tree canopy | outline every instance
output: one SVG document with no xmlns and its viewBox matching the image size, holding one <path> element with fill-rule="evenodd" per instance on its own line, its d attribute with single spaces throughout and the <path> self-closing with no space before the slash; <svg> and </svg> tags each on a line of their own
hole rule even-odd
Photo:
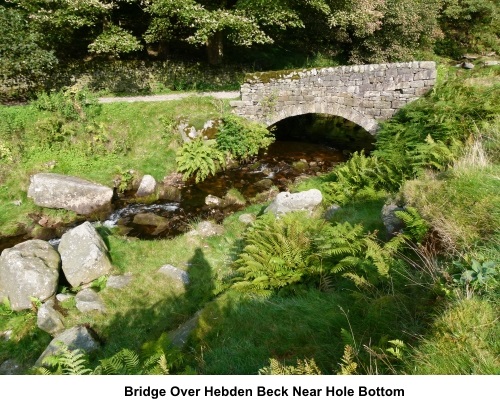
<svg viewBox="0 0 500 405">
<path fill-rule="evenodd" d="M 217 65 L 225 60 L 227 49 L 282 49 L 290 53 L 323 54 L 342 63 L 372 63 L 411 60 L 421 51 L 435 52 L 444 56 L 457 57 L 466 52 L 500 52 L 500 4 L 496 0 L 217 0 L 0 0 L 0 74 L 3 81 L 21 80 L 39 83 L 59 61 L 80 60 L 94 58 L 114 59 L 121 58 L 140 59 L 169 57 L 167 50 L 183 49 L 183 55 L 199 57 L 198 49 L 205 48 L 208 62 Z"/>
</svg>

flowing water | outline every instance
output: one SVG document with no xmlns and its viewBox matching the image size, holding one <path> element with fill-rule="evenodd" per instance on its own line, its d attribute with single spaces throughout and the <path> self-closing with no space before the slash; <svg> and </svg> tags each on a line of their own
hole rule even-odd
<svg viewBox="0 0 500 405">
<path fill-rule="evenodd" d="M 273 190 L 285 191 L 300 176 L 311 176 L 330 171 L 335 165 L 345 160 L 343 153 L 333 148 L 327 146 L 302 142 L 292 142 L 276 141 L 266 151 L 261 153 L 252 161 L 234 168 L 228 169 L 199 183 L 188 181 L 180 188 L 180 198 L 178 202 L 165 200 L 151 205 L 137 204 L 126 205 L 118 209 L 104 222 L 104 226 L 113 227 L 118 226 L 121 233 L 131 236 L 147 238 L 172 237 L 188 230 L 190 222 L 196 219 L 212 219 L 218 222 L 231 213 L 243 208 L 242 203 L 226 196 L 229 190 L 237 190 L 247 202 L 262 200 Z M 218 197 L 213 204 L 205 204 L 208 195 Z"/>
</svg>

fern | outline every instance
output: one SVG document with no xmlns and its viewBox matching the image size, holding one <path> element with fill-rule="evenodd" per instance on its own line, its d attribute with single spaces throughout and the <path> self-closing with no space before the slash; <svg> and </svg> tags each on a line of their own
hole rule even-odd
<svg viewBox="0 0 500 405">
<path fill-rule="evenodd" d="M 275 359 L 270 359 L 270 365 L 259 370 L 259 375 L 322 375 L 321 371 L 313 359 L 309 360 L 305 359 L 304 360 L 298 359 L 296 366 L 290 365 L 288 366 L 281 363 Z"/>
<path fill-rule="evenodd" d="M 423 143 L 416 145 L 414 150 L 409 152 L 409 156 L 411 160 L 414 171 L 417 174 L 421 173 L 424 169 L 435 169 L 440 171 L 448 168 L 460 155 L 463 148 L 463 143 L 452 137 L 447 144 L 440 140 L 435 141 L 429 134 Z"/>
<path fill-rule="evenodd" d="M 345 345 L 343 355 L 341 359 L 341 363 L 339 364 L 341 368 L 337 375 L 352 375 L 356 374 L 357 369 L 358 365 L 354 360 L 356 359 L 356 353 L 354 348 L 350 345 Z"/>
<path fill-rule="evenodd" d="M 334 172 L 334 181 L 327 183 L 324 187 L 330 201 L 340 203 L 345 203 L 353 199 L 357 193 L 363 190 L 383 190 L 394 191 L 398 189 L 405 176 L 398 170 L 387 165 L 375 156 L 366 157 L 362 151 L 353 153 L 350 159 L 346 162 L 338 166 Z"/>
<path fill-rule="evenodd" d="M 170 370 L 168 366 L 167 354 L 163 351 L 159 351 L 153 354 L 142 361 L 137 353 L 129 349 L 123 349 L 111 357 L 100 360 L 100 364 L 93 370 L 89 368 L 89 362 L 87 356 L 80 350 L 70 350 L 66 345 L 61 344 L 56 354 L 48 357 L 43 362 L 46 367 L 39 367 L 36 371 L 41 374 L 48 375 L 87 375 L 91 374 L 98 375 L 155 375 L 159 374 L 164 375 L 169 374 Z"/>
<path fill-rule="evenodd" d="M 214 175 L 220 168 L 225 168 L 226 160 L 225 154 L 200 138 L 184 144 L 182 148 L 177 153 L 176 161 L 177 163 L 177 170 L 182 173 L 184 180 L 194 176 L 196 182 L 202 181 L 211 175 Z"/>
<path fill-rule="evenodd" d="M 420 214 L 416 208 L 412 207 L 406 207 L 405 211 L 395 211 L 395 215 L 403 221 L 405 225 L 405 234 L 414 242 L 419 243 L 423 241 L 425 237 L 429 232 L 430 227 L 427 222 Z"/>
<path fill-rule="evenodd" d="M 236 284 L 237 287 L 249 287 L 250 285 L 256 289 L 279 289 L 291 284 L 299 283 L 304 277 L 312 271 L 313 241 L 312 234 L 313 228 L 319 226 L 319 222 L 304 222 L 303 214 L 285 216 L 280 220 L 271 215 L 260 217 L 248 231 L 245 240 L 246 245 L 236 261 L 235 265 L 245 281 L 250 281 L 250 283 Z"/>
<path fill-rule="evenodd" d="M 93 374 L 92 370 L 88 368 L 88 360 L 84 352 L 78 349 L 76 350 L 71 350 L 64 344 L 60 343 L 57 352 L 51 356 L 47 356 L 42 363 L 48 367 L 39 367 L 38 372 L 47 375 L 51 374 L 66 375 L 84 375 Z"/>
</svg>

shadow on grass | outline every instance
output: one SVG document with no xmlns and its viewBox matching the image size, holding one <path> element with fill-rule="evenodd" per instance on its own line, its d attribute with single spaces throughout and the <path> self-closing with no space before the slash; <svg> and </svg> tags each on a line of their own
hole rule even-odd
<svg viewBox="0 0 500 405">
<path fill-rule="evenodd" d="M 96 331 L 105 343 L 101 351 L 95 355 L 101 358 L 109 357 L 123 349 L 128 348 L 138 352 L 144 345 L 158 340 L 166 333 L 174 330 L 186 322 L 201 308 L 212 299 L 214 286 L 212 281 L 214 277 L 212 269 L 205 257 L 201 248 L 196 248 L 194 254 L 188 262 L 188 273 L 190 282 L 183 287 L 179 284 L 172 286 L 165 286 L 165 275 L 155 272 L 151 274 L 151 284 L 136 287 L 143 290 L 134 297 L 130 297 L 124 292 L 115 299 L 116 305 L 119 300 L 128 299 L 127 308 L 124 312 L 117 312 L 108 320 L 100 326 L 96 327 Z M 159 295 L 159 299 L 152 303 L 149 294 Z M 149 289 L 165 288 L 164 297 L 162 291 L 149 291 Z"/>
</svg>

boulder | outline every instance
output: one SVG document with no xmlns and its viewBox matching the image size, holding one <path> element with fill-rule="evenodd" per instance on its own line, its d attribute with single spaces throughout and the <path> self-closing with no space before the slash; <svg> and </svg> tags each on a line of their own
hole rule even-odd
<svg viewBox="0 0 500 405">
<path fill-rule="evenodd" d="M 121 289 L 122 289 L 129 285 L 130 283 L 133 279 L 133 275 L 131 273 L 127 273 L 123 275 L 117 275 L 109 276 L 109 277 L 106 284 L 106 288 Z"/>
<path fill-rule="evenodd" d="M 64 331 L 53 339 L 36 362 L 34 366 L 42 366 L 44 359 L 48 356 L 56 354 L 60 350 L 61 344 L 66 346 L 71 350 L 80 350 L 87 353 L 97 350 L 100 346 L 97 340 L 93 336 L 92 332 L 86 326 L 77 326 Z"/>
<path fill-rule="evenodd" d="M 496 60 L 487 60 L 489 61 L 484 61 L 483 63 L 485 67 L 495 66 L 500 65 L 500 61 Z"/>
<path fill-rule="evenodd" d="M 36 205 L 44 207 L 55 208 L 61 208 L 72 211 L 84 215 L 88 215 L 97 212 L 103 212 L 110 211 L 113 192 L 111 188 L 79 178 L 75 177 L 52 173 L 40 173 L 32 176 L 30 185 L 28 191 L 28 197 L 32 197 Z"/>
<path fill-rule="evenodd" d="M 78 292 L 75 297 L 76 305 L 77 309 L 81 312 L 87 312 L 91 311 L 106 312 L 106 308 L 100 296 L 93 290 L 89 288 L 90 289 L 85 289 Z"/>
<path fill-rule="evenodd" d="M 186 343 L 190 335 L 196 328 L 198 326 L 198 322 L 202 312 L 202 310 L 198 310 L 189 320 L 182 324 L 175 330 L 169 332 L 168 336 L 171 342 L 174 347 L 182 348 Z"/>
<path fill-rule="evenodd" d="M 214 224 L 213 222 L 207 221 L 202 221 L 197 225 L 196 229 L 187 234 L 195 236 L 208 237 L 217 235 L 221 235 L 224 231 L 224 227 L 221 225 Z"/>
<path fill-rule="evenodd" d="M 169 227 L 170 223 L 168 219 L 150 212 L 144 213 L 139 213 L 134 216 L 133 221 L 134 224 L 142 226 L 152 227 L 156 228 L 150 233 L 153 235 L 157 235 L 160 233 L 165 231 Z"/>
<path fill-rule="evenodd" d="M 0 331 L 0 339 L 7 341 L 8 341 L 12 338 L 13 334 L 13 331 L 9 329 L 10 330 Z"/>
<path fill-rule="evenodd" d="M 61 313 L 54 309 L 54 304 L 53 300 L 49 300 L 42 305 L 39 309 L 37 315 L 37 326 L 42 330 L 52 335 L 55 335 L 63 330 L 64 330 L 64 319 Z"/>
<path fill-rule="evenodd" d="M 256 182 L 253 186 L 259 190 L 266 190 L 270 189 L 273 185 L 274 184 L 272 180 L 269 178 L 265 178 Z"/>
<path fill-rule="evenodd" d="M 75 295 L 74 294 L 64 293 L 58 293 L 60 294 L 56 294 L 56 298 L 58 302 L 62 302 L 66 301 L 75 297 Z"/>
<path fill-rule="evenodd" d="M 173 284 L 177 287 L 183 288 L 190 283 L 189 274 L 185 271 L 177 268 L 169 264 L 168 264 L 161 267 L 157 272 L 166 276 L 171 279 Z"/>
<path fill-rule="evenodd" d="M 474 64 L 470 62 L 463 62 L 461 65 L 462 68 L 467 69 L 474 69 Z"/>
<path fill-rule="evenodd" d="M 395 213 L 398 211 L 404 211 L 404 208 L 397 205 L 393 203 L 386 203 L 382 208 L 381 214 L 383 223 L 386 229 L 387 235 L 389 239 L 399 232 L 404 228 L 404 223 L 401 219 L 397 217 Z"/>
<path fill-rule="evenodd" d="M 59 254 L 48 242 L 40 240 L 30 240 L 3 251 L 0 257 L 0 297 L 8 298 L 12 309 L 16 311 L 32 308 L 31 296 L 43 302 L 56 293 L 59 276 L 59 269 L 61 261 Z"/>
<path fill-rule="evenodd" d="M 341 208 L 339 205 L 335 204 L 333 204 L 326 210 L 323 216 L 326 220 L 330 221 Z"/>
<path fill-rule="evenodd" d="M 303 192 L 295 193 L 283 192 L 279 193 L 271 204 L 266 208 L 265 213 L 270 212 L 277 216 L 288 213 L 288 212 L 301 211 L 305 210 L 310 212 L 322 202 L 322 195 L 320 190 L 312 189 Z"/>
<path fill-rule="evenodd" d="M 23 374 L 23 371 L 21 366 L 17 361 L 12 359 L 9 359 L 0 364 L 0 375 L 19 375 Z"/>
<path fill-rule="evenodd" d="M 309 165 L 306 160 L 301 160 L 292 163 L 292 167 L 296 170 L 300 172 L 304 172 L 308 170 L 309 169 Z"/>
<path fill-rule="evenodd" d="M 136 193 L 137 198 L 138 197 L 143 197 L 151 195 L 155 193 L 156 191 L 157 184 L 155 178 L 150 175 L 144 175 L 141 181 L 138 189 Z"/>
<path fill-rule="evenodd" d="M 238 190 L 234 189 L 231 189 L 225 194 L 224 199 L 224 205 L 227 206 L 242 206 L 246 205 L 246 201 L 244 197 Z"/>
<path fill-rule="evenodd" d="M 253 214 L 247 213 L 239 216 L 239 221 L 246 224 L 250 224 L 254 222 L 256 218 L 257 217 Z"/>
<path fill-rule="evenodd" d="M 93 226 L 88 221 L 65 233 L 62 237 L 58 248 L 62 261 L 62 269 L 67 280 L 73 288 L 83 284 L 88 283 L 104 275 L 107 275 L 112 269 L 112 265 L 108 256 L 108 250 L 104 242 Z"/>
<path fill-rule="evenodd" d="M 205 200 L 205 204 L 208 206 L 220 206 L 224 205 L 224 201 L 220 198 L 216 196 L 210 194 L 206 196 Z"/>
</svg>

